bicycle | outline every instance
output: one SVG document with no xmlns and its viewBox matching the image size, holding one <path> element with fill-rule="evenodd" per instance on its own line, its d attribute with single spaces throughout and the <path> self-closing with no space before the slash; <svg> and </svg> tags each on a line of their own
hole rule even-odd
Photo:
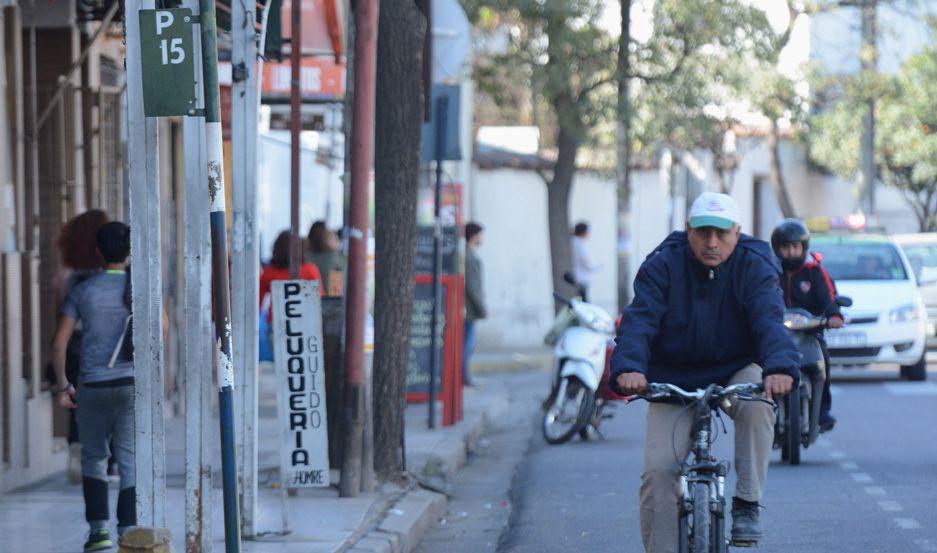
<svg viewBox="0 0 937 553">
<path fill-rule="evenodd" d="M 667 400 L 679 400 L 686 403 L 694 418 L 691 428 L 693 463 L 681 462 L 679 476 L 680 502 L 678 528 L 678 553 L 727 553 L 729 542 L 725 536 L 726 503 L 725 484 L 729 469 L 729 461 L 718 461 L 711 453 L 713 438 L 712 424 L 713 412 L 719 409 L 727 400 L 758 401 L 775 406 L 774 402 L 755 395 L 765 390 L 761 384 L 745 383 L 722 387 L 715 384 L 692 393 L 672 384 L 649 383 L 645 393 L 629 397 L 628 402 L 643 399 L 649 402 Z M 757 544 L 751 541 L 736 541 L 731 544 L 737 547 L 750 547 Z"/>
</svg>

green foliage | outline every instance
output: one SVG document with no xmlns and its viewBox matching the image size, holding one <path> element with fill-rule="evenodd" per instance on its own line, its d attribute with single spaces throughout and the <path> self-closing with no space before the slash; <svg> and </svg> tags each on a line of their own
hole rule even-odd
<svg viewBox="0 0 937 553">
<path fill-rule="evenodd" d="M 534 120 L 547 132 L 550 122 L 592 144 L 611 144 L 610 138 L 597 134 L 609 132 L 615 115 L 616 62 L 618 41 L 597 25 L 606 0 L 462 0 L 477 32 L 491 43 L 503 42 L 504 48 L 478 58 L 474 71 L 478 89 L 490 98 L 507 121 L 525 111 L 517 105 L 529 101 Z M 636 145 L 670 141 L 685 146 L 712 142 L 727 120 L 713 116 L 709 108 L 714 104 L 725 105 L 733 92 L 742 86 L 744 73 L 737 68 L 749 59 L 761 60 L 776 55 L 778 36 L 773 32 L 763 12 L 741 0 L 643 0 L 647 6 L 652 6 L 653 32 L 646 42 L 631 41 L 631 76 L 646 85 L 637 88 Z M 543 132 L 547 140 L 554 133 Z"/>
<path fill-rule="evenodd" d="M 896 76 L 879 75 L 874 80 L 868 75 L 846 82 L 844 96 L 812 119 L 811 125 L 810 154 L 815 161 L 843 179 L 852 180 L 859 170 L 859 147 L 863 114 L 866 108 L 865 99 L 872 93 L 877 94 L 876 111 L 875 155 L 880 178 L 887 184 L 904 191 L 916 210 L 922 229 L 934 229 L 937 211 L 937 96 L 933 93 L 937 75 L 937 49 L 930 49 L 908 59 Z"/>
</svg>

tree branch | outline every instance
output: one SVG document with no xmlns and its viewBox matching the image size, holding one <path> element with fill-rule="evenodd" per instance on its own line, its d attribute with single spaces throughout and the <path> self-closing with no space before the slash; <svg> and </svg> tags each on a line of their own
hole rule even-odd
<svg viewBox="0 0 937 553">
<path fill-rule="evenodd" d="M 635 78 L 641 80 L 647 84 L 658 82 L 671 80 L 681 69 L 694 50 L 688 38 L 688 32 L 684 30 L 681 37 L 682 47 L 679 58 L 674 66 L 671 70 L 661 74 L 655 75 L 647 75 L 636 72 L 633 72 L 626 76 L 628 78 Z"/>
</svg>

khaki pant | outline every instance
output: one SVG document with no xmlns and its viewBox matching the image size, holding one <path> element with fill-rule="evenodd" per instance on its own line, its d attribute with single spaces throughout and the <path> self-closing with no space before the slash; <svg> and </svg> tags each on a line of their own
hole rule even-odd
<svg viewBox="0 0 937 553">
<path fill-rule="evenodd" d="M 677 550 L 678 488 L 677 476 L 680 462 L 686 459 L 692 446 L 690 412 L 680 405 L 651 403 L 648 410 L 644 469 L 640 491 L 640 510 L 642 538 L 647 553 L 673 553 Z M 733 419 L 735 426 L 735 468 L 737 475 L 736 496 L 747 501 L 760 501 L 772 450 L 775 416 L 772 407 L 762 402 L 735 401 L 727 413 Z M 762 382 L 762 369 L 757 365 L 750 365 L 734 375 L 729 384 Z"/>
</svg>

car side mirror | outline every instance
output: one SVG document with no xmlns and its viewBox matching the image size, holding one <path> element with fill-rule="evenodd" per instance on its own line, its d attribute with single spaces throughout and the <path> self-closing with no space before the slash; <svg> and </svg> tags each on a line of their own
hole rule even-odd
<svg viewBox="0 0 937 553">
<path fill-rule="evenodd" d="M 835 303 L 842 307 L 850 307 L 853 305 L 853 301 L 850 297 L 841 295 L 837 295 L 835 298 Z"/>
<path fill-rule="evenodd" d="M 937 284 L 937 277 L 931 277 L 927 278 L 919 278 L 917 283 L 919 287 L 929 286 L 932 285 Z"/>
</svg>

